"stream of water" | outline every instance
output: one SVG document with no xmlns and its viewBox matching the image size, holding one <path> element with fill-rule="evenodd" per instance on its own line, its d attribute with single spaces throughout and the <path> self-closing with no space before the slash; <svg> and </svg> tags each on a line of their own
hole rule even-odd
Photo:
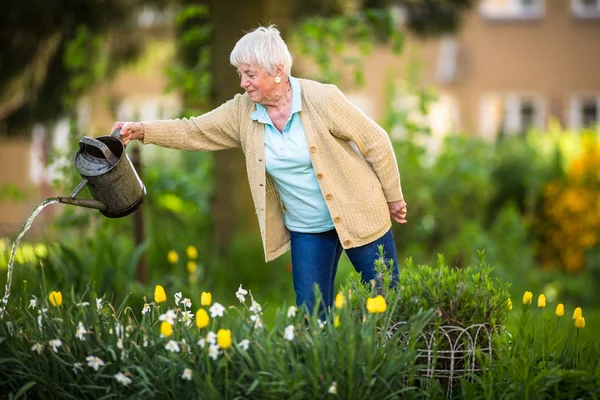
<svg viewBox="0 0 600 400">
<path fill-rule="evenodd" d="M 16 252 L 21 240 L 25 234 L 30 228 L 34 220 L 39 213 L 46 207 L 50 205 L 58 202 L 58 199 L 54 197 L 55 198 L 49 198 L 45 200 L 36 207 L 32 212 L 21 229 L 20 233 L 15 241 L 12 246 L 11 252 L 8 264 L 7 278 L 4 297 L 2 298 L 2 302 L 7 305 L 11 287 L 13 270 L 14 260 Z"/>
</svg>

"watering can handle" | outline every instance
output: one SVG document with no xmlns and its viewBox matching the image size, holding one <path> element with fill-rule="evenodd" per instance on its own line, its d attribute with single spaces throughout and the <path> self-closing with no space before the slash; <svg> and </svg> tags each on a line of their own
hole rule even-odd
<svg viewBox="0 0 600 400">
<path fill-rule="evenodd" d="M 118 159 L 105 144 L 98 140 L 85 136 L 80 140 L 80 146 L 82 143 L 96 148 L 100 150 L 103 154 L 108 162 L 112 165 L 116 165 L 119 161 Z"/>
<path fill-rule="evenodd" d="M 120 133 L 122 128 L 118 128 L 116 129 L 112 132 L 111 136 L 117 139 L 120 139 Z"/>
</svg>

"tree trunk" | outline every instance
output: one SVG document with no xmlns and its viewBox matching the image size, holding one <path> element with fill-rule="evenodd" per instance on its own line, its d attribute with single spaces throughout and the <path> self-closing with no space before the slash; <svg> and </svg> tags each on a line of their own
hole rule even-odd
<svg viewBox="0 0 600 400">
<path fill-rule="evenodd" d="M 244 34 L 260 25 L 276 24 L 284 37 L 291 20 L 291 8 L 288 2 L 273 0 L 250 1 L 246 0 L 211 0 L 211 18 L 213 22 L 212 58 L 212 101 L 215 108 L 242 91 L 235 69 L 229 62 L 230 53 L 236 43 Z M 212 201 L 213 242 L 220 256 L 226 255 L 230 243 L 236 233 L 245 232 L 258 233 L 257 222 L 248 184 L 244 158 L 240 149 L 214 152 L 215 161 L 214 168 L 214 183 L 215 189 Z"/>
</svg>

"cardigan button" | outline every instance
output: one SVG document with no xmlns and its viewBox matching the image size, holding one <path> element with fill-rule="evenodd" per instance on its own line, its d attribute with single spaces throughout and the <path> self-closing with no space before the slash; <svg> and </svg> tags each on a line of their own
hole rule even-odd
<svg viewBox="0 0 600 400">
<path fill-rule="evenodd" d="M 349 246 L 351 243 L 351 241 L 349 240 L 345 240 L 344 243 L 344 245 Z"/>
<path fill-rule="evenodd" d="M 324 197 L 328 200 L 331 200 L 333 198 L 332 194 L 328 194 Z"/>
<path fill-rule="evenodd" d="M 334 220 L 335 223 L 337 223 L 341 222 L 341 218 L 339 217 L 335 217 Z"/>
<path fill-rule="evenodd" d="M 312 153 L 316 153 L 317 149 L 315 146 L 311 146 L 310 150 Z"/>
<path fill-rule="evenodd" d="M 321 173 L 319 173 L 316 175 L 319 180 L 323 179 L 323 174 Z"/>
</svg>

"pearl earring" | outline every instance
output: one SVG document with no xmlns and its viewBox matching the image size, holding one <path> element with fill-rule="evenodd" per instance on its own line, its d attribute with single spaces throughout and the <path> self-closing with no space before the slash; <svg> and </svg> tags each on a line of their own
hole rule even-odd
<svg viewBox="0 0 600 400">
<path fill-rule="evenodd" d="M 281 82 L 281 78 L 278 76 L 277 75 L 274 79 L 275 83 L 279 83 Z"/>
</svg>

